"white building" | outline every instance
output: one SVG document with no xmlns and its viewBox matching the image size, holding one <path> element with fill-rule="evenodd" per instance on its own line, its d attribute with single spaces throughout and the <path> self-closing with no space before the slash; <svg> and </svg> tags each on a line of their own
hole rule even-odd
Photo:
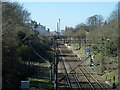
<svg viewBox="0 0 120 90">
<path fill-rule="evenodd" d="M 49 30 L 46 30 L 46 27 L 42 25 L 39 24 L 37 28 L 35 29 L 38 31 L 46 35 L 50 34 Z"/>
</svg>

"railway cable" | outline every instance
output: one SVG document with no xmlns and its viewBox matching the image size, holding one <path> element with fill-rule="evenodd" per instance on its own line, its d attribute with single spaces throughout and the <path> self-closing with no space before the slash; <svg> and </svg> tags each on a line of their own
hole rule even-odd
<svg viewBox="0 0 120 90">
<path fill-rule="evenodd" d="M 30 46 L 36 55 L 40 58 L 45 61 L 49 61 L 48 60 L 44 58 L 39 54 L 38 54 L 34 48 L 33 47 L 31 43 L 30 42 L 32 41 L 29 41 Z M 47 67 L 45 67 L 39 72 L 43 72 L 46 68 Z M 50 64 L 49 66 L 47 68 L 50 68 Z"/>
<path fill-rule="evenodd" d="M 33 50 L 36 55 L 40 58 L 45 61 L 49 61 L 48 60 L 44 58 L 39 54 L 38 54 L 34 48 L 33 47 L 31 43 L 30 42 L 30 46 Z"/>
</svg>

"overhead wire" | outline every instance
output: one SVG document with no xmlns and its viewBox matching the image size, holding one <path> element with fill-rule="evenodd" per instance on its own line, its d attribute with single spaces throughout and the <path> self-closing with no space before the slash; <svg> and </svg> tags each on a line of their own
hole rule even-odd
<svg viewBox="0 0 120 90">
<path fill-rule="evenodd" d="M 31 47 L 36 55 L 40 58 L 46 61 L 48 61 L 48 60 L 44 58 L 39 54 L 38 54 L 29 41 Z"/>
</svg>

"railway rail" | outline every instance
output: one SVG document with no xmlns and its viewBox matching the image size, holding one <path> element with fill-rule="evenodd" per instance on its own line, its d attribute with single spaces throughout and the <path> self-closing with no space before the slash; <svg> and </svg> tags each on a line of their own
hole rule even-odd
<svg viewBox="0 0 120 90">
<path fill-rule="evenodd" d="M 87 70 L 85 66 L 81 65 L 78 67 L 79 70 L 83 75 L 88 82 L 90 86 L 93 90 L 98 89 L 105 90 L 105 88 L 93 75 Z M 80 65 L 77 63 L 81 63 L 80 62 L 78 59 L 77 62 L 73 62 L 77 65 Z M 74 58 L 76 58 L 75 56 Z M 72 53 L 71 52 L 71 54 L 72 54 Z"/>
<path fill-rule="evenodd" d="M 85 66 L 81 64 L 82 60 L 78 60 L 81 58 L 76 58 L 78 57 L 63 44 L 60 44 L 58 48 L 60 55 L 59 54 L 60 59 L 59 63 L 60 62 L 62 63 L 61 67 L 63 67 L 65 75 L 66 80 L 68 85 L 67 88 L 69 88 L 71 90 L 75 88 L 81 90 L 85 89 L 94 90 L 106 90 L 107 88 L 103 85 L 102 84 L 102 83 L 95 78 L 91 73 Z M 58 84 L 58 88 L 60 88 L 59 86 Z M 63 79 L 60 81 L 61 82 Z M 110 90 L 110 88 L 108 89 Z"/>
<path fill-rule="evenodd" d="M 77 88 L 82 89 L 81 85 L 80 85 L 78 80 L 76 76 L 74 71 L 68 62 L 66 63 L 65 57 L 64 59 L 62 56 L 61 60 L 62 64 L 63 65 L 66 76 L 68 85 L 70 90 L 74 89 L 72 88 Z M 68 75 L 67 69 L 66 68 L 66 64 L 69 64 L 70 68 L 71 71 L 72 69 L 72 73 Z M 60 51 L 60 53 L 62 53 L 61 49 L 59 49 Z"/>
</svg>

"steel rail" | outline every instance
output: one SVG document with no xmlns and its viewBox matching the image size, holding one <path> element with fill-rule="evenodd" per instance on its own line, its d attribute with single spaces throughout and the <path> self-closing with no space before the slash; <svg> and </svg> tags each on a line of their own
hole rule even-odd
<svg viewBox="0 0 120 90">
<path fill-rule="evenodd" d="M 78 86 L 80 89 L 81 90 L 82 90 L 82 87 L 79 82 L 76 76 L 74 71 L 69 63 L 70 62 L 67 62 L 70 67 L 70 68 L 73 73 L 72 73 L 76 81 Z M 61 52 L 62 54 L 62 49 Z M 67 60 L 66 59 L 66 61 L 67 61 Z"/>
<path fill-rule="evenodd" d="M 65 73 L 65 74 L 69 88 L 71 90 L 72 90 L 72 88 L 68 74 L 64 63 L 63 59 L 61 59 L 63 67 L 64 67 Z M 60 52 L 61 54 L 61 51 L 59 47 Z"/>
<path fill-rule="evenodd" d="M 97 82 L 98 85 L 104 90 L 105 90 L 104 86 L 92 75 L 89 73 L 87 69 L 83 66 L 84 68 L 89 74 L 93 79 L 96 83 Z M 80 67 L 77 67 L 87 80 L 92 89 L 95 90 L 95 88 L 90 81 L 83 71 L 82 71 Z M 67 62 L 70 66 L 72 72 L 75 73 L 73 69 L 72 71 L 72 68 L 70 64 L 68 63 L 70 62 Z M 76 61 L 80 62 L 79 60 Z M 76 62 L 74 63 L 78 64 Z M 77 57 L 72 57 L 75 58 Z M 67 48 L 67 47 L 66 46 L 66 48 Z M 72 53 L 71 52 L 71 54 L 72 54 Z M 66 59 L 66 61 L 67 61 L 67 60 Z M 79 64 L 79 66 L 80 66 L 80 65 Z M 81 64 L 81 66 L 82 66 L 82 65 Z M 76 78 L 77 78 L 77 77 L 76 76 Z"/>
<path fill-rule="evenodd" d="M 88 82 L 92 89 L 95 90 L 94 86 L 92 84 L 88 78 L 85 74 L 80 68 L 79 66 L 78 68 L 79 70 L 83 75 Z M 77 64 L 76 61 L 75 63 Z"/>
<path fill-rule="evenodd" d="M 73 72 L 74 77 L 80 89 L 82 90 L 82 86 L 80 85 L 79 81 L 76 76 L 75 73 L 74 69 L 72 72 Z M 72 70 L 72 68 L 68 61 L 66 60 L 71 69 Z"/>
<path fill-rule="evenodd" d="M 89 72 L 91 71 L 89 71 L 82 65 L 81 65 L 89 74 L 94 80 L 96 82 L 97 82 L 98 85 L 104 90 L 105 90 L 104 86 Z M 80 69 L 82 68 L 78 67 L 80 71 L 82 71 L 82 73 L 84 72 Z M 87 78 L 90 83 L 91 83 L 85 74 L 84 74 L 86 78 Z M 76 60 L 80 63 L 82 63 L 78 60 Z M 92 84 L 91 84 L 93 88 L 94 88 Z M 77 64 L 76 61 L 75 63 Z M 75 56 L 74 58 L 76 58 Z"/>
<path fill-rule="evenodd" d="M 92 84 L 88 78 L 85 74 L 81 69 L 82 68 L 78 67 L 79 70 L 83 75 L 88 82 L 92 89 L 95 90 L 94 86 Z M 78 62 L 80 61 L 76 59 Z M 77 62 L 74 63 L 79 64 Z M 75 58 L 77 57 L 72 57 Z M 71 54 L 72 54 L 72 53 L 71 52 Z"/>
<path fill-rule="evenodd" d="M 84 66 L 82 66 L 90 75 L 97 83 L 103 90 L 105 90 L 104 86 L 91 74 Z"/>
</svg>

